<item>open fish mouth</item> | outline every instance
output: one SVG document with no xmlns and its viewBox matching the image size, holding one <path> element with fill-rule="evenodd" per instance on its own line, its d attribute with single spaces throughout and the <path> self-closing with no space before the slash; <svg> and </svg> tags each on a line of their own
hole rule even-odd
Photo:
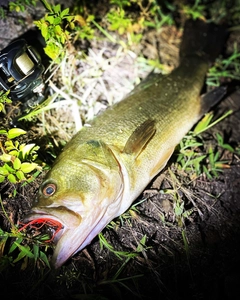
<svg viewBox="0 0 240 300">
<path fill-rule="evenodd" d="M 55 243 L 59 240 L 65 231 L 70 228 L 76 228 L 81 222 L 81 216 L 73 211 L 63 206 L 56 207 L 48 207 L 47 209 L 41 208 L 34 208 L 24 219 L 24 224 L 19 230 L 21 231 L 25 229 L 37 232 L 41 231 L 42 234 L 47 233 L 50 237 L 50 241 L 53 241 Z"/>
<path fill-rule="evenodd" d="M 26 229 L 33 235 L 39 234 L 38 239 L 39 241 L 41 235 L 48 233 L 47 242 L 53 242 L 54 246 L 54 252 L 50 263 L 56 268 L 60 267 L 66 260 L 89 244 L 96 235 L 107 225 L 111 218 L 108 214 L 105 214 L 106 210 L 101 210 L 101 213 L 96 209 L 91 218 L 86 217 L 82 218 L 79 214 L 69 209 L 65 209 L 65 207 L 48 207 L 47 209 L 41 208 L 34 208 L 30 214 L 26 216 L 24 220 L 25 224 L 20 229 L 20 231 Z"/>
<path fill-rule="evenodd" d="M 23 226 L 19 228 L 19 232 L 21 231 L 25 231 L 31 235 L 33 237 L 43 242 L 49 243 L 51 242 L 56 243 L 64 232 L 64 227 L 63 223 L 59 221 L 56 217 L 43 214 L 30 214 L 30 215 L 26 217 Z"/>
</svg>

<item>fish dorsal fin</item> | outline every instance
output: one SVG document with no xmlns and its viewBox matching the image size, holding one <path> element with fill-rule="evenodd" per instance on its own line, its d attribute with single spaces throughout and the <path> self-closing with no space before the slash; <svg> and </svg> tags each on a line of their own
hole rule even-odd
<svg viewBox="0 0 240 300">
<path fill-rule="evenodd" d="M 128 154 L 132 154 L 137 158 L 152 138 L 156 132 L 155 121 L 150 119 L 144 122 L 135 129 L 127 141 L 123 150 L 124 153 Z"/>
</svg>

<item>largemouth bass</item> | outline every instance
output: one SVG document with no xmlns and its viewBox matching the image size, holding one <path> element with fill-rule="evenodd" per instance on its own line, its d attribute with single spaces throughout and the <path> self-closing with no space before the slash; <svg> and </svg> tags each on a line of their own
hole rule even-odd
<svg viewBox="0 0 240 300">
<path fill-rule="evenodd" d="M 170 75 L 164 76 L 158 75 L 139 87 L 123 100 L 109 108 L 91 122 L 88 126 L 84 126 L 70 141 L 65 147 L 46 176 L 41 185 L 30 214 L 26 216 L 25 222 L 39 222 L 46 220 L 59 223 L 61 227 L 54 238 L 56 245 L 53 256 L 53 265 L 58 268 L 70 257 L 88 245 L 97 234 L 113 219 L 126 211 L 149 183 L 166 165 L 176 146 L 184 136 L 192 127 L 224 94 L 223 89 L 217 89 L 204 97 L 200 97 L 200 95 L 209 66 L 209 62 L 220 52 L 219 38 L 222 42 L 222 36 L 217 29 L 211 30 L 209 26 L 200 21 L 186 28 L 181 48 L 181 63 Z"/>
</svg>

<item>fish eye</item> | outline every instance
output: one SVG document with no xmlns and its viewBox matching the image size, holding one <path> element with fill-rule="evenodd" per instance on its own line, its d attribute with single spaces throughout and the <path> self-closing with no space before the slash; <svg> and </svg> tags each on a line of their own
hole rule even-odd
<svg viewBox="0 0 240 300">
<path fill-rule="evenodd" d="M 51 196 L 55 193 L 56 189 L 56 185 L 52 183 L 51 183 L 47 184 L 47 185 L 43 187 L 42 192 L 44 196 Z"/>
</svg>

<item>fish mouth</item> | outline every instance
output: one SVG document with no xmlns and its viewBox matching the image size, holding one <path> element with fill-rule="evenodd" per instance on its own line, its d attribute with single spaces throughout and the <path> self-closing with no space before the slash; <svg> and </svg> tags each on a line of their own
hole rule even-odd
<svg viewBox="0 0 240 300">
<path fill-rule="evenodd" d="M 43 224 L 49 227 L 52 235 L 51 240 L 55 245 L 54 252 L 52 258 L 51 263 L 54 268 L 58 268 L 66 262 L 69 258 L 89 244 L 92 240 L 110 221 L 111 217 L 106 215 L 104 211 L 94 213 L 92 217 L 85 217 L 83 218 L 75 212 L 64 207 L 56 207 L 48 208 L 50 207 L 42 209 L 33 209 L 24 219 L 25 224 L 24 227 L 31 226 L 34 228 Z"/>
<path fill-rule="evenodd" d="M 78 227 L 82 219 L 80 215 L 69 209 L 63 206 L 57 207 L 52 207 L 42 209 L 42 208 L 39 209 L 33 208 L 29 214 L 25 216 L 24 221 L 23 219 L 24 225 L 18 231 L 22 231 L 25 229 L 29 229 L 37 231 L 41 231 L 41 235 L 45 233 L 51 237 L 45 242 L 53 242 L 55 245 L 59 241 L 66 230 L 74 229 L 74 228 Z"/>
<path fill-rule="evenodd" d="M 53 242 L 53 243 L 57 243 L 63 233 L 64 233 L 65 225 L 56 217 L 47 213 L 41 212 L 31 212 L 31 213 L 27 215 L 24 219 L 24 224 L 19 230 L 19 231 L 23 231 L 24 229 L 29 230 L 41 231 L 42 236 L 45 232 L 49 237 L 50 238 L 44 242 L 48 243 Z"/>
</svg>

